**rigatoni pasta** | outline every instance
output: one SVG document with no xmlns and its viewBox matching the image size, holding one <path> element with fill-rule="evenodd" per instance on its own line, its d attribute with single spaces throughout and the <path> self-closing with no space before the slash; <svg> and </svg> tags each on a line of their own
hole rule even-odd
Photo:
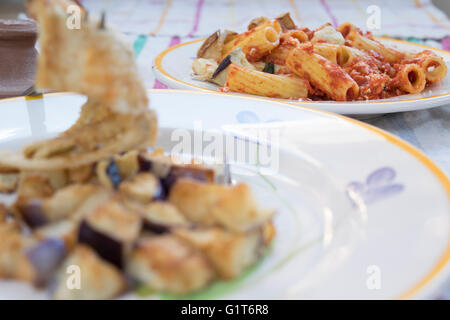
<svg viewBox="0 0 450 320">
<path fill-rule="evenodd" d="M 314 46 L 311 44 L 306 44 L 291 51 L 286 61 L 287 66 L 295 74 L 300 77 L 308 80 L 311 84 L 319 89 L 336 101 L 341 101 L 352 100 L 358 96 L 359 88 L 356 82 L 342 69 L 339 66 L 314 52 Z"/>
<path fill-rule="evenodd" d="M 303 27 L 297 27 L 287 12 L 273 19 L 262 17 L 255 18 L 250 23 L 247 31 L 240 34 L 229 31 L 222 32 L 218 31 L 205 40 L 193 65 L 194 78 L 220 84 L 223 92 L 231 91 L 277 98 L 313 100 L 326 100 L 345 101 L 382 99 L 407 94 L 421 93 L 426 87 L 442 81 L 447 74 L 447 65 L 443 59 L 432 51 L 426 50 L 419 52 L 403 52 L 394 47 L 386 46 L 375 38 L 370 32 L 364 32 L 350 22 L 345 22 L 335 29 L 329 22 L 313 30 Z M 217 66 L 213 73 L 211 66 Z M 204 59 L 210 57 L 209 62 Z"/>
<path fill-rule="evenodd" d="M 351 46 L 358 49 L 366 51 L 370 51 L 372 50 L 376 52 L 382 56 L 390 63 L 395 63 L 400 62 L 403 57 L 404 59 L 404 54 L 392 48 L 388 48 L 384 46 L 384 45 L 377 41 L 364 36 L 359 33 L 355 31 L 353 31 L 347 36 L 347 40 L 351 40 Z"/>
<path fill-rule="evenodd" d="M 279 45 L 279 41 L 281 33 L 281 25 L 276 19 L 270 20 L 263 24 L 252 29 L 245 33 L 238 35 L 235 39 L 224 45 L 222 59 L 232 52 L 235 48 L 240 47 L 249 61 L 257 61 L 272 50 Z"/>
<path fill-rule="evenodd" d="M 292 75 L 276 75 L 264 72 L 249 69 L 237 65 L 231 64 L 228 68 L 226 80 L 226 88 L 231 91 L 250 94 L 277 98 L 292 99 L 305 98 L 308 94 L 308 82 L 305 80 Z"/>
</svg>

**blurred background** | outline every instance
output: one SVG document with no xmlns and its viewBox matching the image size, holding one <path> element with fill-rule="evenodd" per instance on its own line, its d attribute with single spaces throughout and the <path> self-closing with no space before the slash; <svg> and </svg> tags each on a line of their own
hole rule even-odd
<svg viewBox="0 0 450 320">
<path fill-rule="evenodd" d="M 348 20 L 365 30 L 370 16 L 369 8 L 375 6 L 380 15 L 380 28 L 371 30 L 375 35 L 391 37 L 450 51 L 450 0 L 284 0 L 280 1 L 266 0 L 101 0 L 79 0 L 93 15 L 105 11 L 107 21 L 125 33 L 133 47 L 136 58 L 147 88 L 163 89 L 167 87 L 155 78 L 151 68 L 155 56 L 165 49 L 184 42 L 208 36 L 218 29 L 229 29 L 241 32 L 245 30 L 250 20 L 259 16 L 273 17 L 288 11 L 298 25 L 315 28 L 329 21 L 335 26 Z M 367 122 L 400 137 L 420 149 L 434 160 L 450 176 L 450 105 L 437 108 L 400 113 L 395 113 L 364 120 Z M 0 19 L 8 19 L 25 18 L 25 0 L 0 0 Z M 434 298 L 450 299 L 450 280 Z M 2 78 L 6 84 L 10 82 L 11 66 L 7 65 L 3 72 L 0 67 L 0 88 Z"/>
<path fill-rule="evenodd" d="M 0 0 L 0 18 L 5 19 L 11 19 L 16 18 L 18 13 L 24 11 L 24 4 L 27 0 Z M 450 0 L 432 0 L 431 2 L 436 6 L 442 10 L 450 17 Z M 84 2 L 94 2 L 99 0 L 84 0 Z M 374 4 L 381 1 L 373 0 Z M 333 0 L 338 1 L 340 0 Z M 246 1 L 242 0 L 240 1 Z"/>
</svg>

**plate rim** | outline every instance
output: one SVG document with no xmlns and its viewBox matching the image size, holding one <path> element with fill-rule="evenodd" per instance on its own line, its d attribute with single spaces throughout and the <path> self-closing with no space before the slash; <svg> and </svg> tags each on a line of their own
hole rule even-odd
<svg viewBox="0 0 450 320">
<path fill-rule="evenodd" d="M 183 81 L 173 76 L 162 67 L 162 62 L 166 55 L 175 50 L 181 47 L 203 41 L 207 38 L 202 38 L 181 43 L 166 49 L 158 54 L 153 61 L 153 69 L 160 73 L 171 80 L 183 85 L 203 91 L 218 93 L 229 95 L 247 96 L 249 94 L 240 94 L 228 92 L 224 93 Z M 390 101 L 368 100 L 371 102 L 361 101 L 352 101 L 351 104 L 354 105 L 381 104 L 388 104 L 409 102 L 416 101 L 428 100 L 450 96 L 450 90 L 448 92 L 441 94 L 419 98 L 401 100 L 399 101 Z M 425 48 L 425 49 L 437 51 L 450 56 L 450 52 L 437 48 L 421 44 L 385 37 L 374 37 L 379 40 L 390 41 L 409 45 L 419 47 Z M 318 106 L 328 104 L 346 105 L 349 102 L 341 101 L 307 101 L 311 105 L 315 104 Z M 285 102 L 283 99 L 277 99 L 260 96 L 264 99 L 279 102 Z M 286 102 L 297 106 L 304 106 L 301 101 L 295 103 L 286 99 Z"/>
<path fill-rule="evenodd" d="M 301 105 L 294 105 L 288 102 L 271 100 L 260 97 L 236 95 L 231 95 L 234 97 L 272 103 L 281 104 L 285 107 L 295 109 L 301 108 L 309 112 L 324 114 L 330 117 L 339 119 L 366 130 L 383 138 L 387 142 L 404 151 L 417 160 L 437 179 L 447 195 L 448 201 L 450 204 L 450 181 L 437 164 L 421 151 L 414 146 L 398 137 L 384 130 L 363 122 L 335 113 Z M 394 298 L 396 300 L 402 300 L 411 299 L 435 279 L 444 274 L 446 266 L 450 266 L 450 235 L 447 246 L 437 260 L 432 268 L 428 271 L 408 289 L 403 293 Z M 200 91 L 169 89 L 147 89 L 147 93 L 178 93 L 204 95 L 218 95 L 222 97 L 231 96 L 212 91 Z M 51 92 L 40 95 L 31 97 L 21 96 L 0 99 L 0 106 L 4 103 L 15 100 L 29 100 L 42 99 L 46 96 L 63 95 L 77 95 L 77 93 L 71 92 Z"/>
</svg>

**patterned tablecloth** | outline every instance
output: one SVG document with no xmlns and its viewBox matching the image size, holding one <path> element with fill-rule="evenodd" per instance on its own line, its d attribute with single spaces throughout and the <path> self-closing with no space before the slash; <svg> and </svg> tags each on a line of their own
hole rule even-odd
<svg viewBox="0 0 450 320">
<path fill-rule="evenodd" d="M 244 30 L 251 19 L 257 16 L 274 16 L 289 10 L 297 24 L 313 28 L 330 21 L 335 26 L 348 20 L 359 26 L 365 26 L 369 15 L 367 11 L 370 6 L 375 5 L 381 9 L 381 29 L 373 31 L 375 35 L 388 36 L 429 45 L 450 51 L 450 22 L 445 14 L 432 4 L 431 0 L 285 0 L 281 1 L 267 0 L 137 0 L 86 0 L 81 1 L 91 12 L 98 13 L 105 9 L 108 22 L 113 24 L 128 35 L 133 44 L 141 71 L 148 88 L 167 88 L 155 79 L 151 69 L 152 60 L 160 51 L 184 41 L 207 36 L 219 28 L 225 28 L 233 30 Z M 392 114 L 386 115 L 367 121 L 400 137 L 419 148 L 432 159 L 450 176 L 450 105 L 427 110 Z M 435 297 L 450 299 L 450 280 Z"/>
</svg>

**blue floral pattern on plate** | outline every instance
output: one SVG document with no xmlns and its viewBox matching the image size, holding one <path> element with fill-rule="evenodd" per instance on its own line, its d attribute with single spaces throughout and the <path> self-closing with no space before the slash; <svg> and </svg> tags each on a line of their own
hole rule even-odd
<svg viewBox="0 0 450 320">
<path fill-rule="evenodd" d="M 396 173 L 394 169 L 390 167 L 382 167 L 369 174 L 364 182 L 356 181 L 350 182 L 347 186 L 346 191 L 347 195 L 354 204 L 357 205 L 362 202 L 365 204 L 370 204 L 397 194 L 404 190 L 404 185 L 394 182 L 396 175 Z"/>
</svg>

